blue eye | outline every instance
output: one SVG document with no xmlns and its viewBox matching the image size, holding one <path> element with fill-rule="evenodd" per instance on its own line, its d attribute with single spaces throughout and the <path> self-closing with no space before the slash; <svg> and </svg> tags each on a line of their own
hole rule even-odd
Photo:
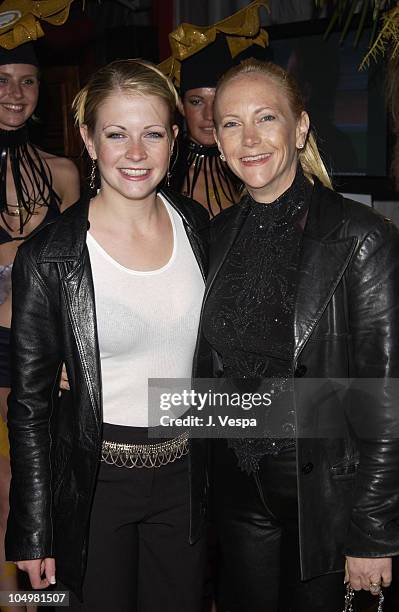
<svg viewBox="0 0 399 612">
<path fill-rule="evenodd" d="M 125 138 L 125 135 L 121 133 L 111 132 L 113 133 L 109 133 L 105 136 L 109 139 L 121 139 Z"/>
<path fill-rule="evenodd" d="M 150 132 L 146 134 L 146 138 L 147 137 L 154 139 L 160 139 L 164 138 L 165 134 L 160 132 L 156 132 L 156 131 L 154 132 Z"/>
<path fill-rule="evenodd" d="M 237 122 L 232 121 L 228 121 L 222 125 L 224 126 L 222 127 L 227 128 L 234 127 L 238 125 Z"/>
</svg>

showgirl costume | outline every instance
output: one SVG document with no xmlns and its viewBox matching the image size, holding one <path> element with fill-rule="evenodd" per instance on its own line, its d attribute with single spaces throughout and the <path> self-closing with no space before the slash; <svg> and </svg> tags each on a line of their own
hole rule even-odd
<svg viewBox="0 0 399 612">
<path fill-rule="evenodd" d="M 46 163 L 40 156 L 35 146 L 28 141 L 28 128 L 24 126 L 20 129 L 13 131 L 0 130 L 0 215 L 6 227 L 10 230 L 9 217 L 18 216 L 20 225 L 19 231 L 22 235 L 25 225 L 37 211 L 38 207 L 47 206 L 48 210 L 46 216 L 37 227 L 35 231 L 44 224 L 60 214 L 59 210 L 60 198 L 53 189 L 50 169 Z M 0 325 L 0 387 L 10 387 L 9 370 L 9 328 Z M 0 265 L 0 304 L 4 304 L 11 292 L 11 278 L 13 263 L 5 265 Z M 9 159 L 17 197 L 17 206 L 12 206 L 7 201 L 6 189 L 7 179 L 7 165 Z M 4 227 L 0 226 L 0 245 L 13 241 L 20 241 L 25 240 L 26 236 L 12 236 Z"/>
<path fill-rule="evenodd" d="M 179 152 L 172 170 L 170 182 L 172 188 L 193 199 L 196 186 L 201 173 L 204 179 L 207 209 L 211 218 L 215 216 L 214 208 L 220 213 L 225 207 L 222 202 L 228 201 L 229 205 L 235 203 L 238 198 L 237 192 L 240 182 L 231 172 L 225 162 L 221 160 L 217 146 L 205 146 L 192 141 L 187 134 L 179 143 Z"/>
<path fill-rule="evenodd" d="M 46 215 L 34 231 L 60 214 L 59 206 L 61 202 L 60 198 L 53 188 L 52 176 L 48 164 L 43 160 L 34 144 L 29 141 L 28 129 L 26 125 L 16 130 L 0 130 L 0 214 L 5 227 L 0 226 L 0 246 L 9 242 L 26 240 L 27 236 L 23 235 L 25 226 L 36 213 L 38 208 L 45 206 L 48 210 Z M 9 51 L 4 49 L 0 49 L 0 65 L 11 64 L 25 64 L 38 66 L 32 43 L 28 43 Z M 10 388 L 9 340 L 10 336 L 10 327 L 0 326 L 0 387 Z M 6 265 L 0 265 L 0 304 L 4 303 L 9 298 L 11 291 L 11 278 L 13 262 Z M 8 456 L 8 441 L 5 425 L 0 418 L 0 454 Z M 16 192 L 16 205 L 10 204 L 7 198 L 7 177 L 10 169 Z M 19 217 L 19 236 L 12 235 L 12 228 L 10 224 L 10 217 Z"/>
<path fill-rule="evenodd" d="M 256 57 L 263 60 L 268 59 L 268 35 L 260 26 L 259 8 L 266 3 L 262 1 L 257 1 L 228 18 L 209 27 L 200 27 L 190 24 L 181 24 L 169 36 L 172 56 L 159 66 L 162 71 L 170 77 L 178 89 L 182 98 L 189 90 L 201 88 L 216 88 L 217 82 L 227 70 L 247 57 Z M 230 170 L 225 162 L 220 159 L 219 151 L 216 145 L 206 146 L 192 140 L 188 132 L 176 141 L 176 158 L 172 161 L 170 172 L 170 187 L 193 199 L 197 199 L 196 188 L 199 184 L 204 185 L 204 193 L 201 203 L 208 211 L 210 217 L 214 217 L 224 209 L 239 201 L 241 184 L 239 180 Z"/>
</svg>

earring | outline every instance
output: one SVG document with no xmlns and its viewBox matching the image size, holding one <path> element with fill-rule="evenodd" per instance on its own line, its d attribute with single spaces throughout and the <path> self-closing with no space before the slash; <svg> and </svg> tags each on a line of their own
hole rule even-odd
<svg viewBox="0 0 399 612">
<path fill-rule="evenodd" d="M 298 149 L 303 149 L 304 148 L 304 144 L 300 144 L 299 146 L 298 144 Z"/>
<path fill-rule="evenodd" d="M 96 159 L 92 158 L 91 161 L 92 165 L 91 166 L 91 171 L 90 175 L 89 186 L 92 191 L 94 191 L 96 186 L 96 171 L 97 167 L 96 163 Z"/>
<path fill-rule="evenodd" d="M 220 155 L 220 159 L 224 162 L 226 161 L 226 159 L 223 153 L 221 151 Z"/>
<path fill-rule="evenodd" d="M 169 189 L 170 185 L 171 174 L 168 168 L 168 171 L 166 175 L 166 185 Z"/>
</svg>

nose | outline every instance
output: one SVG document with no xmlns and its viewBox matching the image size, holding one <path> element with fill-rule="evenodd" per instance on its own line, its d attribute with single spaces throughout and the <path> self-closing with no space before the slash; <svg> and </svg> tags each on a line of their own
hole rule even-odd
<svg viewBox="0 0 399 612">
<path fill-rule="evenodd" d="M 248 124 L 244 124 L 242 133 L 243 143 L 246 146 L 252 147 L 260 142 L 260 137 L 256 128 L 252 123 Z"/>
<path fill-rule="evenodd" d="M 204 106 L 204 119 L 209 122 L 212 123 L 213 123 L 213 100 L 211 101 L 207 101 Z"/>
<path fill-rule="evenodd" d="M 125 154 L 126 157 L 134 161 L 139 161 L 146 158 L 147 156 L 146 150 L 144 144 L 141 139 L 135 139 L 131 140 Z"/>
<path fill-rule="evenodd" d="M 9 95 L 13 97 L 15 99 L 20 99 L 23 97 L 23 93 L 22 88 L 19 82 L 11 81 L 9 83 Z"/>
</svg>

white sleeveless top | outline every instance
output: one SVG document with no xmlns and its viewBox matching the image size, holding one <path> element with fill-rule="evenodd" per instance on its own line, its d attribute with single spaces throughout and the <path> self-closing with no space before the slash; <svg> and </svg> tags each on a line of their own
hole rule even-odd
<svg viewBox="0 0 399 612">
<path fill-rule="evenodd" d="M 173 251 L 170 259 L 164 267 L 151 271 L 137 271 L 126 268 L 113 259 L 88 232 L 87 243 L 93 276 L 102 377 L 103 399 L 103 420 L 108 423 L 127 426 L 148 427 L 148 378 L 190 378 L 204 288 L 204 282 L 197 262 L 185 232 L 182 220 L 178 213 L 162 198 L 169 215 L 173 229 Z"/>
</svg>

